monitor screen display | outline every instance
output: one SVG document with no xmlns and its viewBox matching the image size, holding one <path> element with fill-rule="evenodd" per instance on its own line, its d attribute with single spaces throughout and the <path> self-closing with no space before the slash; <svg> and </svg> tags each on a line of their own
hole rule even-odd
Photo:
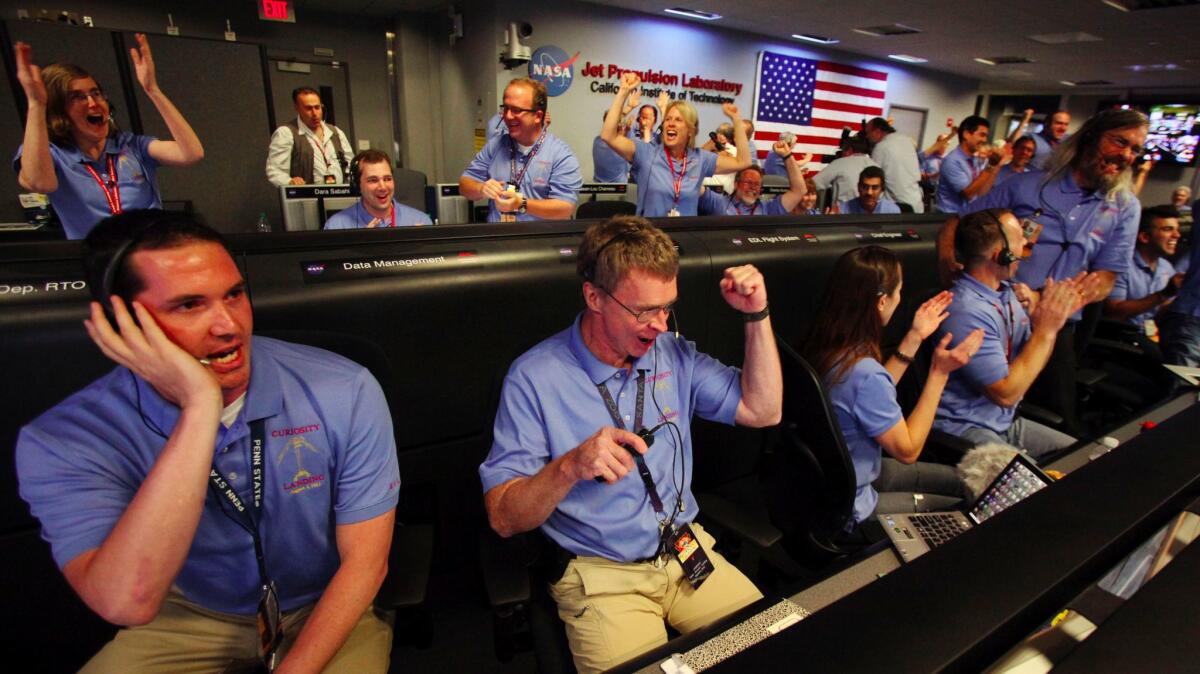
<svg viewBox="0 0 1200 674">
<path fill-rule="evenodd" d="M 1152 104 L 1147 107 L 1149 127 L 1144 158 L 1167 164 L 1190 165 L 1194 163 L 1197 143 L 1200 132 L 1200 104 Z"/>
</svg>

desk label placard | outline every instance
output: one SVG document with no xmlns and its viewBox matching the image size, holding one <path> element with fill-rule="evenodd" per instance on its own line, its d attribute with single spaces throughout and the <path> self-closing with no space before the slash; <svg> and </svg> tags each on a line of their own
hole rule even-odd
<svg viewBox="0 0 1200 674">
<path fill-rule="evenodd" d="M 352 196 L 350 185 L 310 185 L 290 186 L 285 188 L 285 199 L 308 199 L 322 197 L 326 198 L 333 197 L 347 197 Z"/>
<path fill-rule="evenodd" d="M 87 282 L 81 279 L 61 278 L 48 279 L 43 277 L 39 279 L 7 280 L 0 280 L 0 304 L 19 303 L 31 303 L 41 298 L 54 297 L 88 297 Z"/>
<path fill-rule="evenodd" d="M 920 240 L 920 236 L 914 229 L 909 229 L 902 232 L 884 232 L 854 233 L 855 239 L 862 240 L 866 239 L 873 240 Z"/>
<path fill-rule="evenodd" d="M 584 183 L 579 190 L 579 194 L 624 194 L 628 193 L 628 184 L 624 183 Z"/>
<path fill-rule="evenodd" d="M 477 252 L 472 250 L 435 253 L 392 255 L 346 259 L 302 261 L 300 265 L 302 276 L 305 283 L 318 283 L 367 279 L 388 276 L 400 275 L 424 271 L 440 271 L 450 268 L 459 269 L 467 265 L 477 264 L 480 260 Z"/>
</svg>

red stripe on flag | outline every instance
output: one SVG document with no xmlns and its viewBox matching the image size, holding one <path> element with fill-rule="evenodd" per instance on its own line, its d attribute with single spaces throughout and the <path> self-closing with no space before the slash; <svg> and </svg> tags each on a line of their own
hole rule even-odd
<svg viewBox="0 0 1200 674">
<path fill-rule="evenodd" d="M 822 61 L 818 63 L 818 70 L 822 70 L 842 74 L 883 81 L 887 81 L 887 73 L 869 70 L 848 65 Z"/>
<path fill-rule="evenodd" d="M 858 105 L 818 99 L 815 99 L 813 103 L 814 112 L 817 109 L 823 109 L 854 113 L 858 113 L 866 115 L 882 115 L 882 107 Z"/>
<path fill-rule="evenodd" d="M 796 135 L 796 143 L 811 144 L 838 146 L 840 138 L 835 137 L 808 135 Z M 756 131 L 754 135 L 754 140 L 774 143 L 778 141 L 780 136 L 780 132 Z"/>
<path fill-rule="evenodd" d="M 861 122 L 852 122 L 840 120 L 833 120 L 813 118 L 811 125 L 812 127 L 839 129 L 849 128 L 853 131 L 857 131 L 861 125 Z"/>
<path fill-rule="evenodd" d="M 823 90 L 832 92 L 848 94 L 881 99 L 885 97 L 885 91 L 870 89 L 832 82 L 818 81 L 814 84 L 816 90 Z"/>
</svg>

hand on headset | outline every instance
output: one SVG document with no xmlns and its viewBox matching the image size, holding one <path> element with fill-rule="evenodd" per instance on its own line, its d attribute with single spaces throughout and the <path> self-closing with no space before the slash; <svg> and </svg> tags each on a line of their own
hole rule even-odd
<svg viewBox="0 0 1200 674">
<path fill-rule="evenodd" d="M 113 316 L 121 332 L 114 331 L 99 302 L 91 302 L 91 316 L 83 322 L 88 334 L 106 356 L 118 364 L 128 368 L 152 386 L 167 400 L 185 409 L 197 405 L 213 404 L 218 414 L 223 404 L 220 386 L 214 374 L 194 356 L 186 352 L 165 335 L 149 311 L 139 302 L 133 302 L 132 308 L 137 318 L 136 323 L 121 298 L 114 295 L 111 300 Z"/>
<path fill-rule="evenodd" d="M 563 468 L 573 481 L 591 480 L 597 478 L 601 478 L 610 483 L 615 483 L 635 468 L 635 462 L 625 445 L 642 455 L 648 450 L 645 441 L 637 435 L 626 430 L 606 425 L 564 456 Z"/>
<path fill-rule="evenodd" d="M 767 295 L 764 276 L 752 264 L 735 267 L 731 267 L 724 270 L 724 277 L 720 280 L 719 285 L 723 298 L 734 309 L 743 313 L 754 313 L 762 311 L 767 305 Z"/>
</svg>

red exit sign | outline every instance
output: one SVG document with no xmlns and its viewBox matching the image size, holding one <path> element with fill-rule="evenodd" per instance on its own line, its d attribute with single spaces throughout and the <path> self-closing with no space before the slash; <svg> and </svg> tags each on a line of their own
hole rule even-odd
<svg viewBox="0 0 1200 674">
<path fill-rule="evenodd" d="M 258 15 L 261 20 L 283 22 L 295 23 L 294 9 L 291 0 L 260 0 L 258 4 Z"/>
</svg>

